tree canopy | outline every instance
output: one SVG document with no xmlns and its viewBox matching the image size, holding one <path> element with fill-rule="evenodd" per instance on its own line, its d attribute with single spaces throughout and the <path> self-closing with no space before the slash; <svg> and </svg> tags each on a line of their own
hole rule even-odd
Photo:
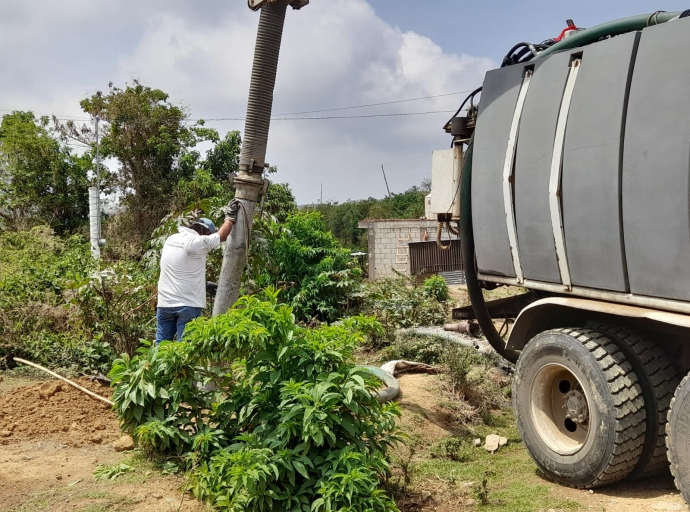
<svg viewBox="0 0 690 512">
<path fill-rule="evenodd" d="M 48 117 L 37 119 L 32 112 L 16 111 L 3 116 L 0 126 L 0 217 L 4 226 L 10 229 L 19 229 L 38 224 L 47 224 L 60 234 L 75 229 L 88 219 L 88 189 L 87 170 L 91 164 L 88 158 L 75 156 L 68 147 L 59 142 L 48 127 Z"/>
<path fill-rule="evenodd" d="M 87 113 L 99 117 L 105 121 L 101 145 L 103 157 L 114 157 L 118 163 L 115 182 L 120 192 L 121 204 L 126 207 L 129 214 L 129 226 L 142 242 L 147 239 L 163 217 L 168 213 L 175 187 L 181 179 L 190 178 L 191 166 L 187 165 L 184 156 L 200 142 L 206 140 L 218 142 L 218 134 L 215 130 L 204 127 L 201 121 L 189 125 L 189 115 L 186 109 L 171 102 L 168 94 L 159 89 L 148 87 L 136 80 L 123 88 L 111 87 L 108 94 L 97 93 L 81 101 L 81 107 Z"/>
</svg>

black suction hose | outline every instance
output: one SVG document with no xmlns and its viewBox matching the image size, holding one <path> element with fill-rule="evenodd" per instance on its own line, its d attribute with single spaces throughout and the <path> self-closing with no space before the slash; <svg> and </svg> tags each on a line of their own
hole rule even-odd
<svg viewBox="0 0 690 512">
<path fill-rule="evenodd" d="M 516 363 L 519 355 L 516 351 L 506 349 L 505 342 L 497 331 L 489 314 L 477 276 L 473 235 L 471 196 L 471 183 L 473 148 L 473 136 L 465 154 L 460 187 L 460 204 L 461 208 L 460 219 L 460 235 L 463 266 L 468 292 L 472 307 L 479 325 L 489 343 L 496 352 L 511 363 Z"/>
</svg>

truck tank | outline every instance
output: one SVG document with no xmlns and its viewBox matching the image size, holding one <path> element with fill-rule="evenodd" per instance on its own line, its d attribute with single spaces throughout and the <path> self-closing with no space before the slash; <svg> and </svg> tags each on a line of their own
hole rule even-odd
<svg viewBox="0 0 690 512">
<path fill-rule="evenodd" d="M 690 20 L 678 20 L 559 53 L 523 64 L 490 71 L 485 78 L 474 137 L 472 176 L 472 212 L 476 258 L 480 280 L 543 288 L 551 291 L 572 292 L 643 305 L 659 305 L 671 311 L 690 312 L 690 171 L 690 101 L 687 93 L 690 80 Z M 602 296 L 597 291 L 612 292 Z"/>
<path fill-rule="evenodd" d="M 690 96 L 686 93 L 690 78 L 690 10 L 682 13 L 656 13 L 620 20 L 579 32 L 569 21 L 570 42 L 520 43 L 509 52 L 502 68 L 486 73 L 478 107 L 470 106 L 467 117 L 454 118 L 445 128 L 453 134 L 455 148 L 467 146 L 461 178 L 459 228 L 471 307 L 454 310 L 455 318 L 476 318 L 490 343 L 501 355 L 516 363 L 513 390 L 516 421 L 524 444 L 546 477 L 572 487 L 587 488 L 610 484 L 627 477 L 640 478 L 671 469 L 684 499 L 690 501 L 690 377 L 680 380 L 690 369 Z M 514 285 L 528 289 L 529 306 L 520 309 L 507 341 L 497 333 L 490 315 L 507 316 L 505 304 L 485 304 L 481 289 Z"/>
</svg>

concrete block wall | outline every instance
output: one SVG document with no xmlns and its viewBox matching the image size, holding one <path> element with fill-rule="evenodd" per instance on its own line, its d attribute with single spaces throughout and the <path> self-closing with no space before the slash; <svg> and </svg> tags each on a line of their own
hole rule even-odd
<svg viewBox="0 0 690 512">
<path fill-rule="evenodd" d="M 387 277 L 393 277 L 395 273 L 394 269 L 405 275 L 410 275 L 409 254 L 408 242 L 431 241 L 436 241 L 437 227 L 438 223 L 433 220 L 396 220 L 390 219 L 386 220 L 375 220 L 361 221 L 357 227 L 368 230 L 368 243 L 369 279 L 375 280 Z M 448 240 L 448 233 L 444 228 L 442 236 L 442 240 Z"/>
</svg>

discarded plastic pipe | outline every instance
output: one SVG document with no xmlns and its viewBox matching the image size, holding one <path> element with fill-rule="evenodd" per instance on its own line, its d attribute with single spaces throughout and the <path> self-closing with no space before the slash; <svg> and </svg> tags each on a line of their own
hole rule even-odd
<svg viewBox="0 0 690 512">
<path fill-rule="evenodd" d="M 113 402 L 99 395 L 98 395 L 83 387 L 58 374 L 51 371 L 39 365 L 23 359 L 15 357 L 13 357 L 14 361 L 23 364 L 33 367 L 42 371 L 52 376 L 65 382 L 71 386 L 88 395 L 93 398 L 101 401 L 111 406 L 115 405 Z"/>
</svg>

